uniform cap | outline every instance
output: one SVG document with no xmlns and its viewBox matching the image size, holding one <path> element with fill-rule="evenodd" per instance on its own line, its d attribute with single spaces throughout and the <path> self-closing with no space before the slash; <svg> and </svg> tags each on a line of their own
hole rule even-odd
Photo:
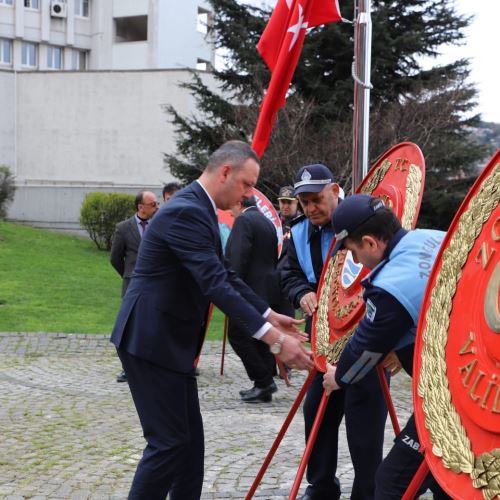
<svg viewBox="0 0 500 500">
<path fill-rule="evenodd" d="M 294 186 L 296 195 L 300 193 L 310 193 L 319 192 L 323 190 L 325 186 L 334 182 L 334 177 L 329 168 L 322 164 L 313 164 L 311 165 L 307 165 L 299 169 L 297 173 Z"/>
<path fill-rule="evenodd" d="M 296 200 L 296 196 L 294 194 L 294 189 L 292 186 L 288 185 L 280 188 L 278 196 L 278 201 L 279 199 L 292 200 Z"/>
<path fill-rule="evenodd" d="M 346 238 L 351 234 L 360 226 L 369 219 L 376 214 L 377 211 L 385 207 L 383 201 L 372 196 L 361 194 L 355 194 L 344 199 L 333 212 L 332 217 L 332 225 L 335 232 L 336 243 L 333 252 L 341 249 Z"/>
</svg>

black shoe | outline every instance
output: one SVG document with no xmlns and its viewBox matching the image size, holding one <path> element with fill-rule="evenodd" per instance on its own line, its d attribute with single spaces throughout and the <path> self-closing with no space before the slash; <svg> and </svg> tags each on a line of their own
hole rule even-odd
<svg viewBox="0 0 500 500">
<path fill-rule="evenodd" d="M 116 377 L 116 381 L 119 382 L 127 382 L 127 376 L 124 370 Z"/>
<path fill-rule="evenodd" d="M 250 393 L 251 393 L 251 391 L 255 388 L 254 387 L 247 389 L 243 389 L 239 391 L 240 396 L 242 396 L 242 397 Z"/>
<path fill-rule="evenodd" d="M 324 493 L 320 495 L 314 493 L 316 492 L 310 492 L 306 491 L 302 496 L 298 497 L 298 500 L 339 500 L 340 496 L 336 496 L 335 494 L 334 496 L 328 495 L 326 497 Z"/>
<path fill-rule="evenodd" d="M 243 389 L 239 391 L 240 396 L 245 396 L 251 393 L 256 388 L 255 386 L 249 389 Z M 265 388 L 266 389 L 268 389 L 271 394 L 277 392 L 278 388 L 274 382 L 273 381 L 270 385 Z"/>
<path fill-rule="evenodd" d="M 268 402 L 272 402 L 272 394 L 277 391 L 277 386 L 273 383 L 268 386 L 264 388 L 260 388 L 256 387 L 252 388 L 249 392 L 242 397 L 242 401 L 249 403 Z"/>
</svg>

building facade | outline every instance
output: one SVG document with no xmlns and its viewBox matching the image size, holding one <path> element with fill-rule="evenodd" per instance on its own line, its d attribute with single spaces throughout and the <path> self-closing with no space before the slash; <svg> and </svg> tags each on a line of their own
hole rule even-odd
<svg viewBox="0 0 500 500">
<path fill-rule="evenodd" d="M 200 0 L 0 0 L 0 69 L 27 70 L 86 70 L 187 68 L 209 70 L 214 62 L 214 50 L 210 34 L 211 13 L 208 4 Z"/>
<path fill-rule="evenodd" d="M 174 180 L 164 167 L 164 154 L 175 152 L 175 132 L 164 109 L 169 104 L 186 116 L 197 112 L 194 98 L 179 84 L 191 81 L 193 69 L 214 89 L 214 82 L 210 72 L 214 59 L 209 27 L 211 14 L 202 0 L 23 0 L 0 0 L 0 165 L 7 165 L 15 175 L 17 192 L 8 213 L 10 219 L 35 225 L 73 231 L 79 229 L 79 210 L 85 194 L 91 191 L 112 191 L 135 193 L 140 189 L 148 189 L 160 193 L 163 183 Z"/>
</svg>

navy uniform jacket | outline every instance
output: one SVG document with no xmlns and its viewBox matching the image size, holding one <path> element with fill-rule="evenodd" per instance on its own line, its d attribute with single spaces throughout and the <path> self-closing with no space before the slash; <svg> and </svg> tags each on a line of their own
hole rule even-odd
<svg viewBox="0 0 500 500">
<path fill-rule="evenodd" d="M 384 255 L 384 260 L 361 282 L 365 288 L 363 296 L 366 307 L 365 315 L 359 324 L 353 336 L 346 346 L 337 365 L 336 382 L 342 387 L 348 384 L 357 382 L 390 352 L 395 349 L 404 370 L 411 376 L 412 372 L 414 341 L 414 336 L 423 293 L 414 298 L 414 304 L 403 305 L 401 297 L 397 298 L 386 290 L 373 283 L 385 266 L 391 266 L 390 256 L 402 239 L 409 233 L 401 228 L 390 241 Z M 419 242 L 414 254 L 426 259 L 425 274 L 419 269 L 418 262 L 412 262 L 409 255 L 404 264 L 414 276 L 414 281 L 406 283 L 410 287 L 415 287 L 416 279 L 422 279 L 425 287 L 434 260 L 445 233 L 439 231 L 417 230 L 424 235 Z M 406 335 L 408 341 L 402 342 Z"/>
<path fill-rule="evenodd" d="M 118 314 L 111 338 L 115 346 L 131 354 L 174 371 L 188 374 L 193 368 L 193 363 L 201 348 L 208 306 L 211 301 L 251 336 L 266 322 L 262 315 L 269 306 L 253 292 L 229 269 L 224 261 L 216 215 L 210 200 L 198 181 L 193 183 L 177 193 L 168 204 L 163 205 L 151 221 L 141 243 L 134 274 Z"/>
</svg>

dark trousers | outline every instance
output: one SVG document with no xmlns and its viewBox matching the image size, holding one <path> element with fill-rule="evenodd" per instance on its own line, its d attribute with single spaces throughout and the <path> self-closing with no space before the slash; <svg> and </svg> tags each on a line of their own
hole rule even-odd
<svg viewBox="0 0 500 500">
<path fill-rule="evenodd" d="M 346 388 L 332 393 L 308 464 L 307 479 L 310 484 L 306 491 L 315 500 L 330 500 L 340 498 L 340 485 L 336 475 L 338 448 L 338 428 L 345 413 L 347 440 L 355 475 L 350 499 L 366 500 L 374 498 L 376 471 L 382 460 L 384 431 L 388 411 L 376 372 L 372 369 L 361 381 Z M 304 407 L 304 416 L 307 439 L 315 417 L 323 391 L 322 382 L 323 376 L 321 372 L 315 377 L 308 391 Z"/>
<path fill-rule="evenodd" d="M 247 333 L 241 330 L 233 323 L 229 320 L 228 333 L 229 342 L 233 349 L 241 360 L 250 380 L 253 381 L 256 387 L 263 388 L 269 386 L 273 381 L 273 377 L 276 370 L 276 363 L 274 355 L 270 351 L 268 345 L 263 342 L 250 337 Z"/>
<path fill-rule="evenodd" d="M 415 424 L 414 416 L 412 415 L 404 428 L 394 441 L 395 444 L 378 469 L 376 476 L 376 500 L 397 500 L 401 499 L 423 460 L 423 456 L 418 450 L 420 446 Z M 435 480 L 431 474 L 428 475 L 415 498 L 424 493 L 428 488 L 433 492 L 434 499 L 444 500 L 450 498 L 442 489 Z"/>
<path fill-rule="evenodd" d="M 156 500 L 164 500 L 169 493 L 170 500 L 199 500 L 201 493 L 203 480 L 204 446 L 203 426 L 199 405 L 196 378 L 194 374 L 184 375 L 166 369 L 118 349 L 118 353 L 128 377 L 128 383 L 139 417 L 147 444 L 137 467 L 129 495 L 129 499 Z"/>
</svg>

